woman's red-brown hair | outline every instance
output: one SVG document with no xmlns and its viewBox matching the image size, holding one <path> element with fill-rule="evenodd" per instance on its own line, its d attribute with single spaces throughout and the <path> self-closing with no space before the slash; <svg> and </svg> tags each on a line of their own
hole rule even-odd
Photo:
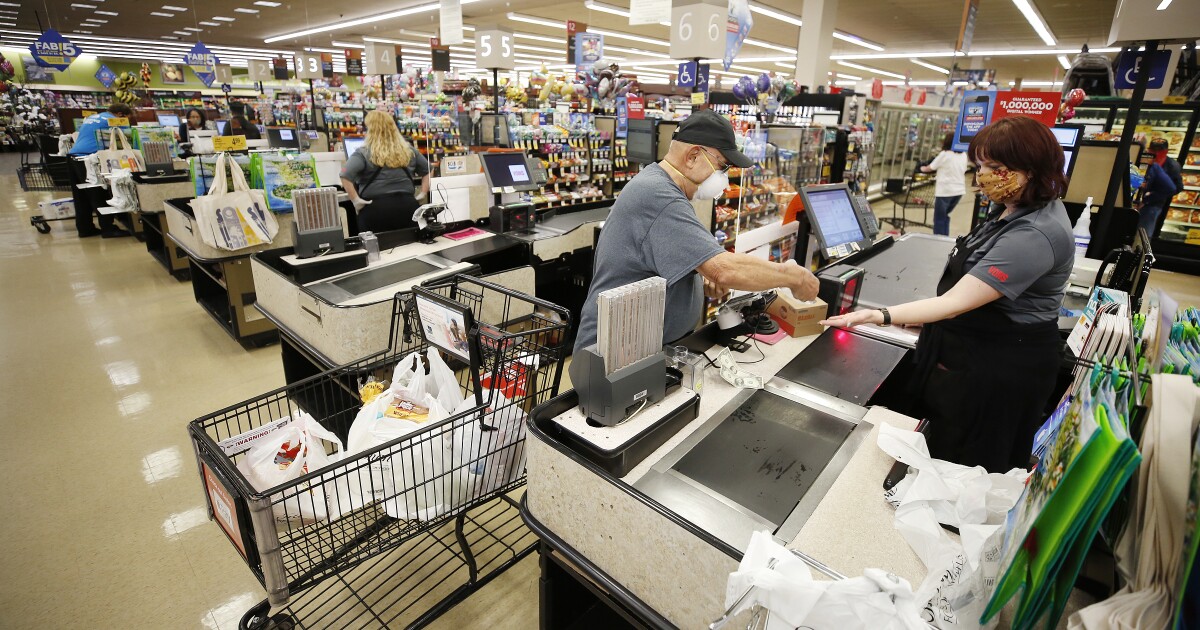
<svg viewBox="0 0 1200 630">
<path fill-rule="evenodd" d="M 1063 195 L 1067 188 L 1067 179 L 1064 173 L 1065 156 L 1061 147 L 1049 129 L 1035 119 L 1027 117 L 1006 117 L 986 126 L 972 139 L 967 154 L 971 161 L 978 164 L 982 155 L 989 161 L 1001 164 L 1009 169 L 1027 173 L 1028 182 L 1018 201 L 1020 205 L 1028 207 L 1040 206 Z"/>
</svg>

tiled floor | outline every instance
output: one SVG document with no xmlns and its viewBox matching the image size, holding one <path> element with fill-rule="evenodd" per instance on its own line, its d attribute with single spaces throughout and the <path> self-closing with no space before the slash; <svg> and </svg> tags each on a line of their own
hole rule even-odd
<svg viewBox="0 0 1200 630">
<path fill-rule="evenodd" d="M 0 154 L 0 328 L 0 398 L 4 410 L 0 418 L 0 505 L 4 505 L 0 542 L 0 628 L 236 628 L 239 617 L 264 597 L 262 588 L 217 527 L 206 519 L 204 501 L 185 429 L 188 420 L 283 385 L 277 345 L 249 351 L 237 344 L 194 303 L 190 284 L 171 279 L 135 239 L 77 239 L 71 222 L 57 222 L 49 235 L 38 235 L 27 221 L 40 202 L 66 193 L 21 193 L 14 174 L 15 158 Z M 507 629 L 537 627 L 537 556 L 529 558 L 442 618 L 436 627 Z M 1188 295 L 1183 301 L 1200 304 L 1200 281 L 1156 273 L 1156 282 Z M 962 232 L 969 221 L 964 205 L 953 214 L 955 230 Z"/>
</svg>

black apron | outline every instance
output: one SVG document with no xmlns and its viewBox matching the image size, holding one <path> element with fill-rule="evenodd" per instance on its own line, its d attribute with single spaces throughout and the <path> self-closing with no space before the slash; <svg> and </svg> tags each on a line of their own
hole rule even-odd
<svg viewBox="0 0 1200 630">
<path fill-rule="evenodd" d="M 956 317 L 923 326 L 917 345 L 914 389 L 929 424 L 926 435 L 931 456 L 969 466 L 984 466 L 988 471 L 1002 473 L 1014 467 L 1028 468 L 1034 435 L 1044 420 L 1044 408 L 1053 391 L 1061 359 L 1062 342 L 1056 320 L 1029 324 L 1015 323 L 993 302 Z M 937 295 L 943 295 L 967 274 L 966 264 L 971 255 L 1009 229 L 1014 218 L 1035 210 L 1024 210 L 1005 220 L 985 222 L 966 236 L 959 236 L 937 287 Z"/>
</svg>

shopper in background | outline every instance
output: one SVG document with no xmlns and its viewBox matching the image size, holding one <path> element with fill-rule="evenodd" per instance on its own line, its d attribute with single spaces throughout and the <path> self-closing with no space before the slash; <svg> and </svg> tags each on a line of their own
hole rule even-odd
<svg viewBox="0 0 1200 630">
<path fill-rule="evenodd" d="M 207 119 L 203 111 L 197 108 L 190 108 L 186 111 L 184 121 L 181 122 L 179 128 L 179 142 L 184 143 L 189 142 L 188 132 L 195 130 L 215 130 L 214 124 Z"/>
<path fill-rule="evenodd" d="M 954 133 L 948 133 L 944 136 L 941 152 L 927 165 L 921 167 L 922 173 L 936 172 L 935 189 L 934 219 L 933 232 L 939 235 L 949 235 L 950 220 L 949 216 L 966 190 L 964 180 L 968 165 L 966 153 L 952 151 Z"/>
<path fill-rule="evenodd" d="M 1142 205 L 1139 210 L 1138 223 L 1139 227 L 1145 230 L 1148 237 L 1152 238 L 1156 235 L 1162 224 L 1160 217 L 1174 196 L 1183 191 L 1183 182 L 1179 163 L 1168 155 L 1168 144 L 1165 139 L 1159 138 L 1150 142 L 1149 151 L 1155 156 L 1148 168 L 1142 186 L 1144 190 Z"/>
<path fill-rule="evenodd" d="M 676 129 L 667 155 L 661 162 L 647 165 L 623 188 L 606 221 L 595 250 L 594 275 L 582 313 L 575 345 L 576 352 L 597 342 L 597 296 L 600 292 L 655 276 L 667 280 L 663 341 L 670 343 L 691 333 L 699 320 L 703 307 L 702 286 L 713 297 L 721 297 L 729 289 L 753 291 L 787 287 L 800 299 L 811 300 L 817 295 L 818 282 L 811 272 L 793 263 L 774 263 L 747 254 L 729 253 L 716 242 L 711 232 L 699 222 L 691 200 L 714 200 L 728 187 L 727 170 L 731 167 L 747 168 L 755 163 L 737 149 L 735 133 L 730 121 L 710 110 L 700 110 L 689 115 Z"/>
<path fill-rule="evenodd" d="M 429 190 L 429 165 L 425 158 L 413 149 L 401 135 L 394 119 L 387 112 L 376 110 L 368 113 L 365 119 L 366 130 L 366 142 L 349 157 L 340 175 L 342 184 L 358 212 L 359 230 L 377 232 L 415 227 L 412 216 L 418 205 L 417 190 L 422 198 Z"/>
<path fill-rule="evenodd" d="M 1058 314 L 1074 259 L 1071 223 L 1059 198 L 1066 189 L 1063 151 L 1048 128 L 1032 118 L 1011 116 L 983 128 L 970 144 L 968 156 L 978 167 L 976 178 L 983 192 L 995 202 L 987 220 L 957 241 L 937 287 L 937 297 L 882 309 L 864 310 L 827 319 L 821 324 L 846 327 L 861 324 L 924 324 L 917 346 L 917 377 L 914 383 L 924 415 L 928 419 L 927 440 L 932 457 L 1002 473 L 1014 467 L 1028 468 L 1034 434 L 1044 419 L 1044 409 L 1053 390 L 1061 358 Z"/>
<path fill-rule="evenodd" d="M 97 137 L 97 132 L 107 133 L 110 128 L 108 120 L 114 118 L 130 118 L 134 115 L 129 105 L 114 103 L 108 107 L 107 111 L 87 117 L 77 131 L 75 143 L 69 152 L 68 166 L 72 195 L 75 205 L 75 222 L 78 235 L 83 238 L 99 235 L 105 238 L 128 236 L 129 232 L 116 227 L 113 215 L 101 215 L 96 209 L 106 204 L 107 189 L 101 187 L 80 189 L 78 185 L 86 183 L 87 173 L 82 158 L 94 154 L 103 148 Z M 128 133 L 129 126 L 118 127 L 122 133 Z M 99 230 L 93 219 L 93 214 L 99 217 Z"/>
</svg>

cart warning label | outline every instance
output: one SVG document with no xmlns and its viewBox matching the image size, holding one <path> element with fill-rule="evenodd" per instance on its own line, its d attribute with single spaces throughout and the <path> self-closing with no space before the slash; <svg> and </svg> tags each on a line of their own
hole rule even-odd
<svg viewBox="0 0 1200 630">
<path fill-rule="evenodd" d="M 292 416 L 286 416 L 255 429 L 220 441 L 218 445 L 226 456 L 231 456 L 242 453 L 250 449 L 254 442 L 290 425 L 292 421 Z"/>
</svg>

